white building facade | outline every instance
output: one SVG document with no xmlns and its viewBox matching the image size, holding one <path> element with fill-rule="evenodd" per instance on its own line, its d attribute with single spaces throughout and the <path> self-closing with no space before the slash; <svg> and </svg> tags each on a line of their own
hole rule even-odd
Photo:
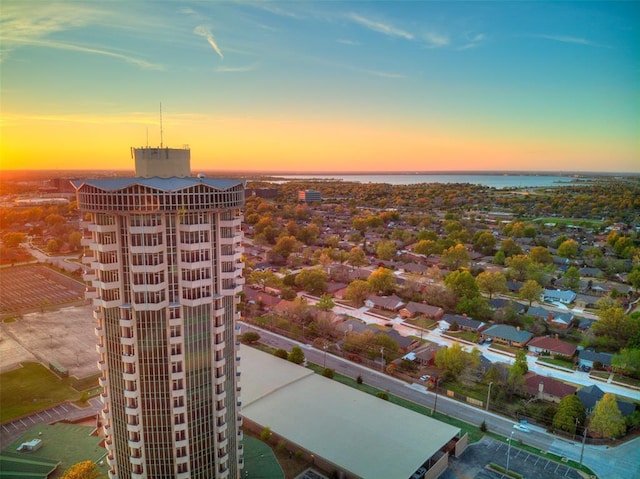
<svg viewBox="0 0 640 479">
<path fill-rule="evenodd" d="M 153 166 L 146 164 L 143 176 L 75 181 L 79 209 L 88 218 L 84 243 L 87 248 L 83 260 L 88 269 L 84 279 L 90 283 L 86 294 L 93 299 L 103 403 L 102 422 L 105 434 L 110 479 L 185 479 L 240 478 L 243 464 L 240 404 L 239 346 L 236 329 L 238 296 L 244 282 L 242 275 L 241 224 L 245 185 L 243 181 L 184 176 L 184 163 L 175 170 L 176 176 L 164 164 L 160 175 L 152 176 Z"/>
</svg>

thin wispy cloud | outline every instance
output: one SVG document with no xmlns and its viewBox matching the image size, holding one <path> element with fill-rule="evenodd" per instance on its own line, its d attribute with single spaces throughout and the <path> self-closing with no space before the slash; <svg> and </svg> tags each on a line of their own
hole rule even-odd
<svg viewBox="0 0 640 479">
<path fill-rule="evenodd" d="M 486 36 L 482 33 L 480 33 L 471 38 L 468 42 L 458 48 L 458 50 L 465 50 L 477 47 L 479 45 L 485 40 Z"/>
<path fill-rule="evenodd" d="M 345 39 L 337 39 L 336 42 L 339 43 L 347 45 L 357 46 L 361 45 L 361 43 L 356 41 Z"/>
<path fill-rule="evenodd" d="M 376 70 L 360 69 L 355 70 L 369 75 L 370 75 L 382 78 L 397 79 L 402 79 L 407 77 L 401 74 L 389 72 L 380 71 Z"/>
<path fill-rule="evenodd" d="M 199 25 L 195 27 L 194 32 L 197 35 L 204 37 L 215 52 L 219 55 L 221 59 L 224 59 L 224 56 L 221 50 L 217 44 L 209 28 L 203 25 Z"/>
<path fill-rule="evenodd" d="M 223 73 L 241 73 L 248 72 L 256 70 L 257 66 L 258 65 L 249 65 L 245 66 L 236 67 L 224 66 L 220 66 L 215 69 L 216 72 Z"/>
<path fill-rule="evenodd" d="M 536 34 L 538 35 L 527 35 L 532 38 L 537 38 L 559 42 L 564 43 L 575 44 L 589 46 L 602 47 L 606 47 L 606 46 L 589 40 L 584 38 L 561 35 Z"/>
<path fill-rule="evenodd" d="M 424 39 L 428 47 L 433 48 L 439 48 L 447 46 L 451 43 L 449 37 L 435 32 L 428 32 L 424 35 Z"/>
<path fill-rule="evenodd" d="M 389 36 L 398 37 L 410 40 L 414 40 L 414 35 L 411 33 L 396 27 L 392 25 L 372 20 L 351 12 L 347 17 L 356 23 L 370 30 Z"/>
</svg>

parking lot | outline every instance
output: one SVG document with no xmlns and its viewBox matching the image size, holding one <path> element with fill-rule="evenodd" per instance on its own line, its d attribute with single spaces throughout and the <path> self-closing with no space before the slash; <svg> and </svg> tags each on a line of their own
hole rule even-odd
<svg viewBox="0 0 640 479">
<path fill-rule="evenodd" d="M 485 436 L 482 440 L 477 443 L 470 445 L 460 458 L 450 458 L 450 467 L 440 476 L 444 479 L 493 479 L 507 477 L 500 473 L 492 471 L 485 467 L 490 463 L 495 463 L 506 468 L 508 445 Z M 547 479 L 582 479 L 581 475 L 573 469 L 565 465 L 517 448 L 515 444 L 510 448 L 509 463 L 509 470 L 517 472 L 528 478 L 533 477 L 543 477 Z"/>
</svg>

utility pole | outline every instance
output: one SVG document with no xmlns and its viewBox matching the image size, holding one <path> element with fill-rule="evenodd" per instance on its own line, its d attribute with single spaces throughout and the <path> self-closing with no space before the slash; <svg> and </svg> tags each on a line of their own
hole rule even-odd
<svg viewBox="0 0 640 479">
<path fill-rule="evenodd" d="M 384 372 L 384 347 L 382 346 L 380 347 L 381 359 L 381 371 Z"/>
<path fill-rule="evenodd" d="M 439 380 L 438 376 L 435 376 L 434 374 L 435 388 L 435 396 L 434 407 L 432 411 L 432 416 L 434 415 L 437 409 L 438 389 L 438 380 Z"/>
<path fill-rule="evenodd" d="M 580 465 L 582 465 L 584 450 L 586 438 L 587 430 L 587 428 L 585 428 L 583 432 L 583 438 L 581 451 L 580 460 Z"/>
<path fill-rule="evenodd" d="M 489 384 L 488 389 L 486 405 L 486 411 L 490 410 L 489 409 L 489 407 L 491 388 L 493 383 L 492 380 Z"/>
</svg>

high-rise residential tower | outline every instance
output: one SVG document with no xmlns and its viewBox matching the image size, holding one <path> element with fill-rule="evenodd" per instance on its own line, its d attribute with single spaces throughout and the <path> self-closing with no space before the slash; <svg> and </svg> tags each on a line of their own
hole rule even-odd
<svg viewBox="0 0 640 479">
<path fill-rule="evenodd" d="M 241 208 L 244 203 L 244 181 L 190 176 L 190 152 L 188 148 L 178 149 L 145 147 L 132 149 L 136 164 L 136 177 L 75 181 L 79 209 L 85 217 L 88 231 L 84 261 L 89 266 L 84 279 L 90 283 L 87 295 L 93 299 L 103 403 L 102 422 L 105 433 L 110 479 L 187 479 L 240 478 L 243 463 L 240 424 L 239 356 L 236 325 L 238 296 L 243 282 L 241 251 Z"/>
</svg>

